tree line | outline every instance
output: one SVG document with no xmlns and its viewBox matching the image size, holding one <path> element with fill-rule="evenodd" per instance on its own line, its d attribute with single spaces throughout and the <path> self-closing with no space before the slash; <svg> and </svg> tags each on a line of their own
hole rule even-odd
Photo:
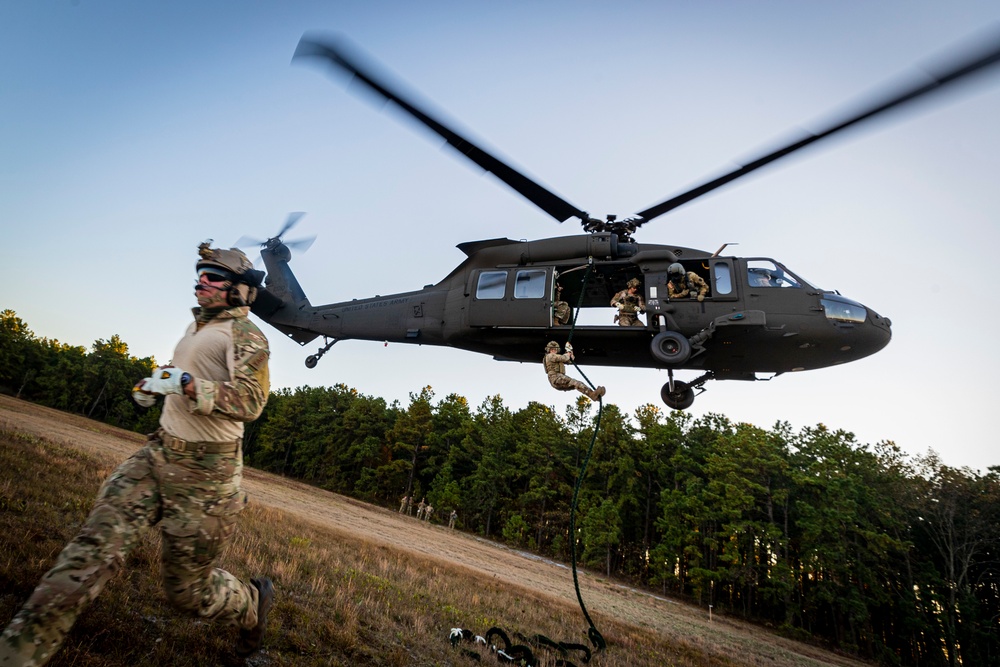
<svg viewBox="0 0 1000 667">
<path fill-rule="evenodd" d="M 851 433 L 818 425 L 795 430 L 785 422 L 766 430 L 712 413 L 699 418 L 645 404 L 629 416 L 613 404 L 603 405 L 598 432 L 593 431 L 599 406 L 581 397 L 561 411 L 535 401 L 516 411 L 495 395 L 474 408 L 458 393 L 438 399 L 430 386 L 411 394 L 406 407 L 341 385 L 275 390 L 260 420 L 248 426 L 244 449 L 250 465 L 394 509 L 405 495 L 429 501 L 442 518 L 457 510 L 459 528 L 566 561 L 572 538 L 582 563 L 635 584 L 758 622 L 797 638 L 815 639 L 886 665 L 983 665 L 1000 663 L 1000 466 L 985 473 L 946 466 L 934 452 L 911 458 L 891 442 L 859 443 Z M 90 394 L 112 391 L 112 368 L 154 362 L 127 357 L 127 346 L 116 339 L 95 342 L 91 352 L 36 340 L 10 311 L 4 311 L 0 333 L 0 387 L 24 389 L 24 397 L 126 426 L 123 416 L 141 412 Z M 47 380 L 61 350 L 92 370 L 87 399 L 57 406 L 59 383 Z M 11 373 L 10 360 L 45 361 L 28 380 L 26 367 Z M 569 534 L 571 501 L 578 478 L 580 486 L 574 536 Z M 144 370 L 113 390 L 124 396 Z M 24 353 L 32 339 L 50 355 Z M 127 427 L 141 429 L 149 411 Z M 580 479 L 581 463 L 589 456 L 586 474 Z"/>
</svg>

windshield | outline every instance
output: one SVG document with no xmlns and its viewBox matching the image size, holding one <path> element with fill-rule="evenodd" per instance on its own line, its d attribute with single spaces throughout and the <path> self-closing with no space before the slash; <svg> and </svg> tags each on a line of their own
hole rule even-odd
<svg viewBox="0 0 1000 667">
<path fill-rule="evenodd" d="M 815 289 L 819 289 L 807 281 L 794 274 L 786 268 L 773 260 L 760 258 L 747 260 L 747 279 L 749 287 L 788 288 L 802 288 L 806 286 Z"/>
</svg>

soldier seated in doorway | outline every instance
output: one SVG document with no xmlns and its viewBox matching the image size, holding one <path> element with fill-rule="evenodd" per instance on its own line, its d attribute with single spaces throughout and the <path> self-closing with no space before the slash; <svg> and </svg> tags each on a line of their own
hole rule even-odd
<svg viewBox="0 0 1000 667">
<path fill-rule="evenodd" d="M 618 310 L 614 320 L 621 326 L 645 326 L 638 318 L 638 313 L 645 313 L 646 303 L 640 291 L 641 283 L 639 279 L 633 278 L 626 283 L 626 289 L 615 294 L 610 304 Z"/>
</svg>

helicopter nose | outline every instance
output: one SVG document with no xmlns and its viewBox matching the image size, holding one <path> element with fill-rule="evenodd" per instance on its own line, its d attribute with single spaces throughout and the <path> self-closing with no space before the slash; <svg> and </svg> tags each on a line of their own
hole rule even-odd
<svg viewBox="0 0 1000 667">
<path fill-rule="evenodd" d="M 891 339 L 891 323 L 890 319 L 882 316 L 868 308 L 868 316 L 865 322 L 858 330 L 858 337 L 852 351 L 859 358 L 871 355 L 887 346 Z"/>
<path fill-rule="evenodd" d="M 826 317 L 846 336 L 841 339 L 840 352 L 851 360 L 863 358 L 883 349 L 891 341 L 891 321 L 870 308 L 838 294 L 828 294 L 821 300 Z"/>
</svg>

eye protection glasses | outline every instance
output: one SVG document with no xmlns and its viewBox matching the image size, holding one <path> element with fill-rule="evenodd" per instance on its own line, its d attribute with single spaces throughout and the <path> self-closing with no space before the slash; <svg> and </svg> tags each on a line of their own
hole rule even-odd
<svg viewBox="0 0 1000 667">
<path fill-rule="evenodd" d="M 198 271 L 199 278 L 203 276 L 209 281 L 215 283 L 219 283 L 228 281 L 232 281 L 233 277 L 231 274 L 212 268 L 203 268 Z"/>
</svg>

